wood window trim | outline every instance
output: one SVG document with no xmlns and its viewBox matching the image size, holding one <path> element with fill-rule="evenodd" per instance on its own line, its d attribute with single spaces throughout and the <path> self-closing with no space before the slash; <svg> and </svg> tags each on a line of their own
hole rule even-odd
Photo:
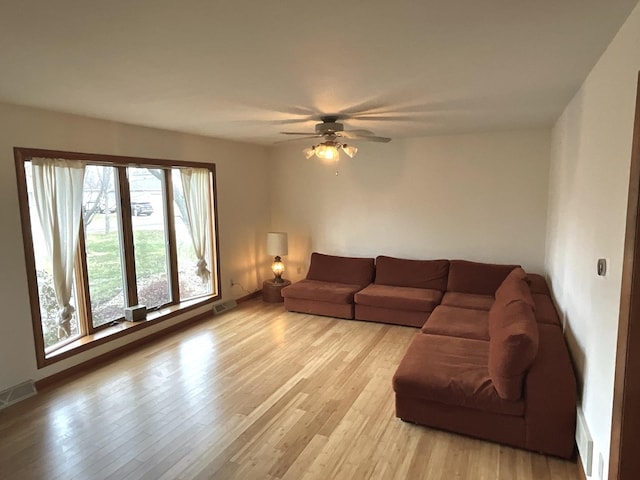
<svg viewBox="0 0 640 480">
<path fill-rule="evenodd" d="M 42 368 L 90 349 L 133 333 L 198 308 L 211 304 L 221 299 L 221 275 L 219 265 L 219 245 L 216 170 L 215 164 L 173 160 L 74 152 L 20 147 L 14 147 L 14 154 L 25 261 L 37 367 Z M 130 166 L 150 168 L 156 167 L 165 169 L 168 173 L 170 168 L 206 168 L 210 173 L 212 191 L 211 196 L 213 220 L 211 224 L 213 231 L 211 238 L 213 246 L 211 272 L 214 288 L 213 294 L 194 298 L 179 302 L 175 296 L 170 304 L 150 313 L 147 320 L 142 322 L 123 322 L 114 327 L 104 326 L 87 328 L 81 327 L 81 337 L 70 342 L 50 353 L 46 353 L 41 319 L 32 231 L 29 213 L 29 202 L 24 164 L 35 157 L 56 158 L 85 161 L 115 167 L 120 175 Z M 88 300 L 83 293 L 77 301 L 79 308 L 88 312 L 87 305 Z M 85 287 L 86 268 L 81 268 L 85 274 L 76 279 Z M 177 275 L 176 262 L 172 262 L 172 275 Z M 173 191 L 169 191 L 165 202 L 169 203 L 173 195 Z M 174 225 L 173 219 L 170 215 L 166 226 Z M 129 261 L 134 261 L 132 251 L 124 255 L 130 257 Z M 128 193 L 124 196 L 125 203 L 130 202 Z M 137 298 L 137 292 L 128 292 L 133 298 Z M 173 212 L 173 205 L 168 205 L 167 212 Z M 92 322 L 90 315 L 86 315 L 87 321 Z M 85 242 L 81 231 L 81 242 Z M 127 182 L 119 182 L 120 187 Z M 172 293 L 176 293 L 176 289 L 172 287 Z M 125 219 L 123 229 L 127 228 Z"/>
<path fill-rule="evenodd" d="M 164 170 L 164 179 L 166 186 L 165 209 L 167 213 L 166 218 L 166 227 L 168 231 L 175 231 L 174 202 L 173 182 L 172 181 L 171 170 Z M 169 250 L 169 260 L 171 264 L 169 269 L 170 277 L 170 295 L 172 300 L 179 298 L 179 290 L 178 286 L 179 282 L 178 276 L 177 253 L 177 248 L 174 242 L 169 242 L 168 248 Z"/>
</svg>

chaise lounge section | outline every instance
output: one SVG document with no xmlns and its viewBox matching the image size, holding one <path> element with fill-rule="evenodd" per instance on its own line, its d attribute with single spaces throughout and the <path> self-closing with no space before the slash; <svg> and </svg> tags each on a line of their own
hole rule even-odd
<svg viewBox="0 0 640 480">
<path fill-rule="evenodd" d="M 517 267 L 507 277 L 497 290 L 490 311 L 439 305 L 422 328 L 414 337 L 394 376 L 393 383 L 396 399 L 396 415 L 406 421 L 452 431 L 526 449 L 570 459 L 574 451 L 576 383 L 561 327 L 538 321 L 534 313 L 535 303 L 532 297 L 525 272 Z"/>
</svg>

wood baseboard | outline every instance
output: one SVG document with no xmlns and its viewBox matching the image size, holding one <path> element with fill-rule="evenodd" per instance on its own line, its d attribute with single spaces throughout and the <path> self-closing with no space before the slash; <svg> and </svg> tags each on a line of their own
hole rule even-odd
<svg viewBox="0 0 640 480">
<path fill-rule="evenodd" d="M 578 473 L 580 480 L 587 480 L 587 479 L 583 465 L 580 457 L 578 453 L 577 466 L 578 464 Z"/>
<path fill-rule="evenodd" d="M 236 301 L 239 304 L 261 296 L 262 292 L 262 290 L 257 290 L 245 296 L 236 299 Z"/>
</svg>

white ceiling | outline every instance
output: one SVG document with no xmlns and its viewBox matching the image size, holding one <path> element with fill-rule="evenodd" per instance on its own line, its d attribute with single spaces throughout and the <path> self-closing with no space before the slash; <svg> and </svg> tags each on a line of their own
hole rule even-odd
<svg viewBox="0 0 640 480">
<path fill-rule="evenodd" d="M 395 0 L 328 0 L 312 2 L 303 0 L 102 0 L 0 0 L 0 101 L 45 108 L 130 123 L 262 144 L 283 140 L 280 130 L 311 131 L 318 114 L 347 113 L 346 128 L 364 128 L 392 138 L 517 128 L 548 127 L 554 122 L 633 8 L 639 0 Z"/>
</svg>

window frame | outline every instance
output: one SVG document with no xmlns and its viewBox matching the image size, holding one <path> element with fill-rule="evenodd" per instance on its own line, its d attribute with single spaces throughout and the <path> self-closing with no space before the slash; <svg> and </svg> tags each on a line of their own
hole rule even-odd
<svg viewBox="0 0 640 480">
<path fill-rule="evenodd" d="M 221 287 L 216 174 L 215 164 L 163 159 L 62 151 L 19 147 L 14 147 L 14 154 L 29 297 L 37 364 L 41 368 L 84 351 L 168 319 L 214 302 L 222 298 Z M 131 198 L 126 174 L 127 167 L 158 168 L 164 171 L 164 192 L 166 217 L 163 224 L 169 236 L 167 251 L 169 267 L 168 277 L 171 301 L 156 308 L 149 314 L 146 321 L 133 323 L 124 321 L 124 316 L 118 319 L 118 326 L 113 326 L 111 322 L 94 328 L 92 319 L 85 248 L 84 226 L 81 221 L 75 269 L 76 299 L 80 337 L 61 341 L 55 349 L 45 348 L 40 309 L 36 267 L 25 170 L 25 164 L 35 157 L 56 158 L 85 161 L 90 164 L 114 167 L 114 181 L 119 189 L 124 256 L 124 276 L 126 280 L 125 302 L 130 305 L 137 305 L 137 292 L 133 243 L 133 230 L 131 216 L 125 213 L 131 211 Z M 210 207 L 211 260 L 214 265 L 210 265 L 212 287 L 213 293 L 184 300 L 180 299 L 175 235 L 174 198 L 171 174 L 172 168 L 189 168 L 204 168 L 209 170 L 211 186 Z"/>
</svg>

